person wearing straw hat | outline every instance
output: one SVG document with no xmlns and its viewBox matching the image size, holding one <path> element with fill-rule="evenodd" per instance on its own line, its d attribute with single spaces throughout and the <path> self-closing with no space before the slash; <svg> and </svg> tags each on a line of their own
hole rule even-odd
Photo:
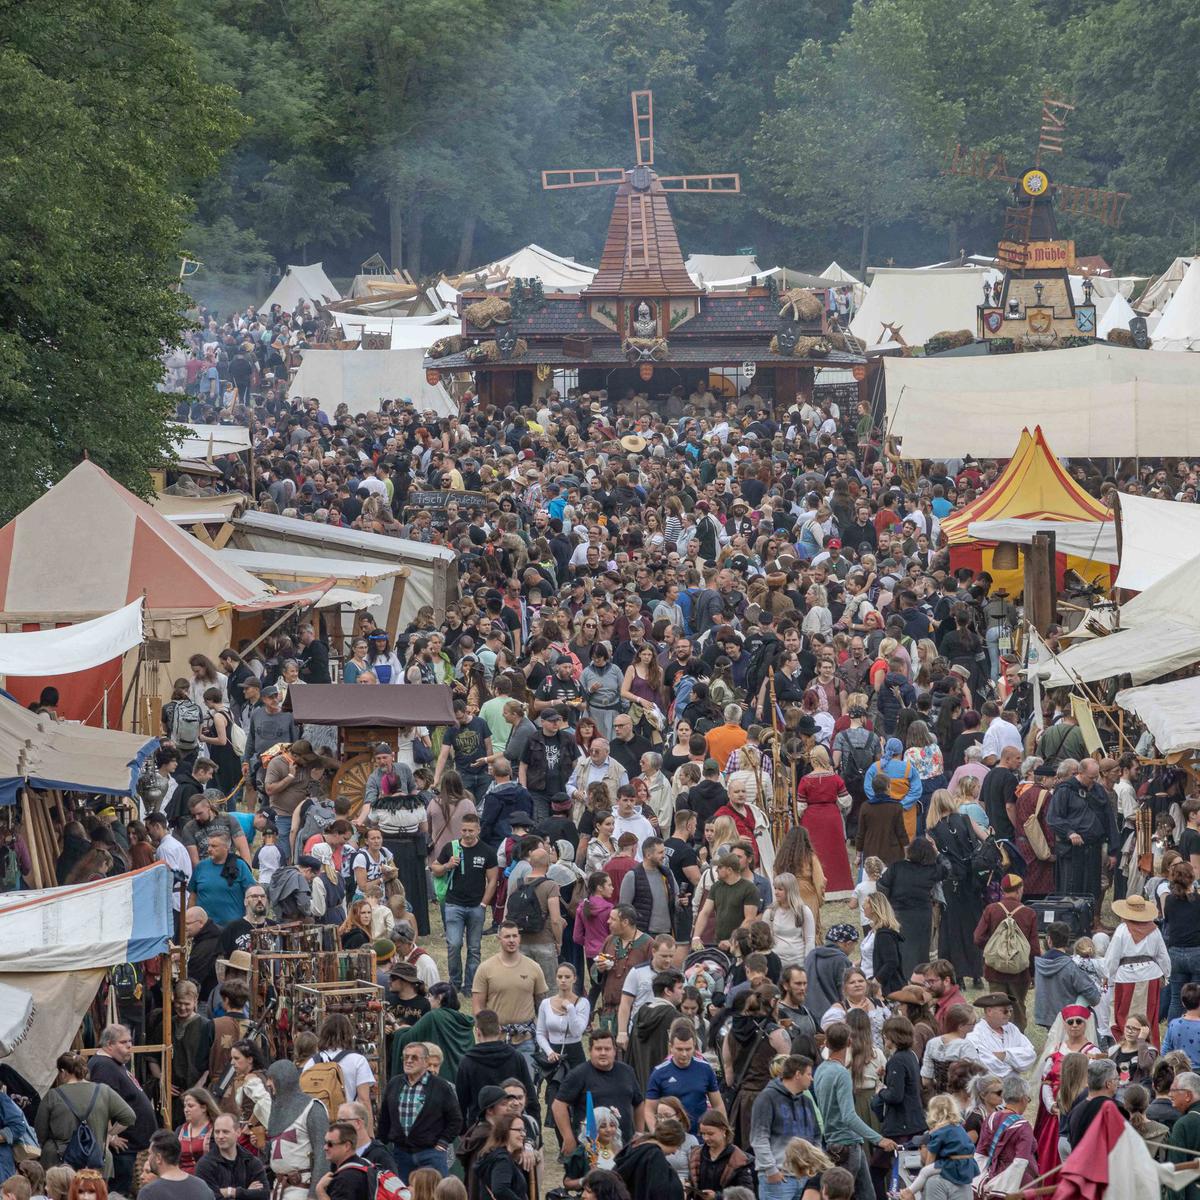
<svg viewBox="0 0 1200 1200">
<path fill-rule="evenodd" d="M 1112 936 L 1104 962 L 1104 972 L 1113 987 L 1112 1037 L 1118 1041 L 1129 1014 L 1147 1014 L 1151 1029 L 1149 1041 L 1160 1047 L 1159 1002 L 1163 982 L 1171 976 L 1171 961 L 1163 937 L 1156 924 L 1157 908 L 1152 902 L 1138 894 L 1112 904 L 1112 911 L 1122 922 Z"/>
</svg>

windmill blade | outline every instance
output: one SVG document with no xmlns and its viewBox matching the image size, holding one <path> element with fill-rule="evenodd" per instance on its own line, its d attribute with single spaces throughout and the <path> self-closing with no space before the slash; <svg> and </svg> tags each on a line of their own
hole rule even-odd
<svg viewBox="0 0 1200 1200">
<path fill-rule="evenodd" d="M 1051 186 L 1057 194 L 1059 212 L 1069 215 L 1089 217 L 1113 228 L 1119 227 L 1125 205 L 1131 197 L 1129 193 L 1057 183 Z"/>
<path fill-rule="evenodd" d="M 955 175 L 1013 183 L 1017 182 L 1016 177 L 1010 174 L 1004 152 L 980 151 L 972 150 L 956 142 L 948 151 L 942 170 L 943 174 Z"/>
<path fill-rule="evenodd" d="M 542 170 L 542 185 L 544 190 L 618 185 L 624 181 L 626 173 L 623 168 L 609 168 L 605 169 L 582 169 Z"/>
<path fill-rule="evenodd" d="M 740 175 L 735 173 L 719 174 L 660 176 L 658 180 L 664 191 L 709 194 L 740 194 Z"/>
<path fill-rule="evenodd" d="M 626 265 L 628 269 L 649 269 L 649 252 L 648 229 L 650 216 L 649 211 L 649 196 L 644 191 L 629 196 L 627 216 Z"/>
<path fill-rule="evenodd" d="M 653 101 L 652 91 L 648 90 L 632 91 L 631 98 L 636 159 L 637 165 L 652 166 L 654 162 Z"/>
<path fill-rule="evenodd" d="M 1050 90 L 1043 92 L 1041 119 L 1037 152 L 1035 158 L 1035 167 L 1042 166 L 1042 156 L 1048 153 L 1063 154 L 1064 132 L 1067 116 L 1076 106 L 1063 99 L 1055 97 Z"/>
</svg>

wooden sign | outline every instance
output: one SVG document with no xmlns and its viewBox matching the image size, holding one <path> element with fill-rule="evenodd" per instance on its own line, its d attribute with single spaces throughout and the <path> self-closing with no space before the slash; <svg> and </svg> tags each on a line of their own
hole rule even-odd
<svg viewBox="0 0 1200 1200">
<path fill-rule="evenodd" d="M 460 508 L 460 514 L 465 510 L 484 507 L 485 499 L 482 493 L 476 492 L 446 490 L 410 492 L 405 507 L 405 516 L 410 519 L 419 511 L 427 511 L 430 515 L 435 528 L 445 528 L 448 523 L 447 507 L 450 502 L 456 502 Z"/>
<path fill-rule="evenodd" d="M 998 248 L 998 258 L 1004 265 L 1016 268 L 1039 269 L 1070 269 L 1076 262 L 1074 241 L 1055 241 L 1036 241 L 1027 243 L 1001 242 Z"/>
</svg>

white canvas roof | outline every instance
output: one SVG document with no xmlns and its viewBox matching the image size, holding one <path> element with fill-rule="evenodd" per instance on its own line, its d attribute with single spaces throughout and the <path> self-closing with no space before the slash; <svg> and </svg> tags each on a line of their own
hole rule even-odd
<svg viewBox="0 0 1200 1200">
<path fill-rule="evenodd" d="M 288 582 L 318 582 L 331 577 L 340 584 L 353 586 L 395 576 L 404 570 L 402 563 L 388 564 L 366 560 L 340 559 L 258 551 L 226 547 L 218 552 L 221 558 L 263 579 Z"/>
<path fill-rule="evenodd" d="M 1137 715 L 1153 736 L 1158 751 L 1162 754 L 1171 754 L 1186 750 L 1200 748 L 1200 678 L 1194 677 L 1166 683 L 1123 689 L 1116 694 L 1115 701 L 1118 706 Z"/>
<path fill-rule="evenodd" d="M 1144 314 L 1162 311 L 1180 285 L 1191 263 L 1196 260 L 1186 257 L 1176 257 L 1168 269 L 1151 281 L 1137 303 L 1137 309 Z"/>
<path fill-rule="evenodd" d="M 306 300 L 315 307 L 342 298 L 324 271 L 322 262 L 309 265 L 289 265 L 277 285 L 260 307 L 261 310 L 268 310 L 277 302 L 285 312 L 290 312 L 302 301 Z"/>
<path fill-rule="evenodd" d="M 400 337 L 415 345 L 387 350 L 357 350 L 311 349 L 302 351 L 302 361 L 289 386 L 289 398 L 316 397 L 331 411 L 344 402 L 355 415 L 378 409 L 383 399 L 410 399 L 420 412 L 430 409 L 442 417 L 458 414 L 458 405 L 441 383 L 432 386 L 427 382 L 423 363 L 426 348 L 446 332 L 443 328 L 422 326 L 403 330 Z"/>
<path fill-rule="evenodd" d="M 505 257 L 463 273 L 468 278 L 475 273 L 506 278 L 539 278 L 546 291 L 578 292 L 587 287 L 596 273 L 595 269 L 531 243 Z"/>
<path fill-rule="evenodd" d="M 410 317 L 396 317 L 384 315 L 338 312 L 331 313 L 346 338 L 359 338 L 364 333 L 392 334 L 392 348 L 403 348 L 411 344 L 419 344 L 423 349 L 439 336 L 444 336 L 447 330 L 440 328 L 430 341 L 421 342 L 423 334 L 412 332 L 431 327 L 444 327 L 447 323 L 458 320 L 456 310 L 451 307 L 444 307 L 433 313 Z"/>
<path fill-rule="evenodd" d="M 688 257 L 685 268 L 694 281 L 700 286 L 717 281 L 724 281 L 739 278 L 747 278 L 761 273 L 757 260 L 754 255 L 718 255 L 696 254 Z"/>
<path fill-rule="evenodd" d="M 1116 587 L 1142 593 L 1191 559 L 1200 545 L 1200 505 L 1122 494 L 1119 501 L 1122 551 Z"/>
<path fill-rule="evenodd" d="M 1200 270 L 1189 269 L 1164 309 L 1153 338 L 1153 349 L 1157 351 L 1189 351 L 1200 347 Z"/>
<path fill-rule="evenodd" d="M 1081 348 L 981 357 L 889 358 L 884 361 L 890 431 L 901 438 L 905 458 L 954 458 L 966 453 L 985 458 L 1008 458 L 1022 428 L 1040 424 L 1055 453 L 1067 457 L 1150 456 L 1200 453 L 1200 411 L 1194 402 L 1200 383 L 1200 356 L 1178 353 L 1156 354 L 1099 343 Z"/>
<path fill-rule="evenodd" d="M 1116 527 L 1112 521 L 1094 522 L 1087 521 L 1069 522 L 1018 518 L 973 521 L 967 526 L 970 536 L 984 541 L 1009 542 L 1025 545 L 1031 544 L 1034 533 L 1054 532 L 1056 552 L 1080 557 L 1096 562 L 1114 564 L 1118 562 Z"/>
<path fill-rule="evenodd" d="M 206 460 L 210 453 L 215 457 L 233 453 L 243 453 L 251 448 L 249 429 L 243 426 L 229 425 L 188 424 L 184 427 L 189 431 L 174 444 L 178 458 Z"/>
<path fill-rule="evenodd" d="M 866 297 L 850 324 L 850 332 L 870 348 L 896 344 L 884 324 L 896 326 L 904 344 L 911 346 L 923 345 L 931 336 L 939 332 L 977 329 L 977 307 L 981 301 L 983 280 L 997 274 L 989 268 L 964 267 L 943 269 L 876 268 Z"/>
<path fill-rule="evenodd" d="M 821 272 L 821 276 L 839 283 L 852 287 L 855 305 L 861 306 L 869 290 L 866 284 L 840 266 L 836 260 Z"/>
</svg>

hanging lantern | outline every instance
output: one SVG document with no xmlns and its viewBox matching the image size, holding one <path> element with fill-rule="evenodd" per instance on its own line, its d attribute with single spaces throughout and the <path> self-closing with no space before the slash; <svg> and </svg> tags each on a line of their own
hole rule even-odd
<svg viewBox="0 0 1200 1200">
<path fill-rule="evenodd" d="M 993 552 L 992 564 L 993 570 L 1016 571 L 1020 565 L 1018 544 L 1010 542 L 999 542 Z"/>
</svg>

